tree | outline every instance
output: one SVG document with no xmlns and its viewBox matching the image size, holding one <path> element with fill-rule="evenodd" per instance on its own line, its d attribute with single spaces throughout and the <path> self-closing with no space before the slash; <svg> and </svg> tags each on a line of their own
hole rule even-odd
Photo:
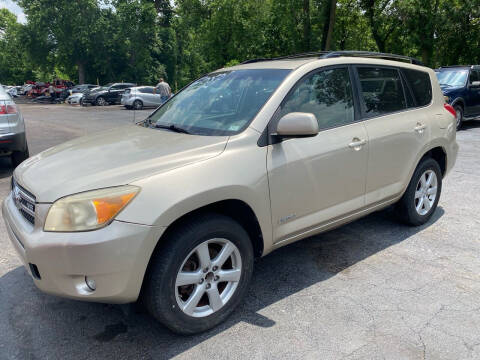
<svg viewBox="0 0 480 360">
<path fill-rule="evenodd" d="M 26 80 L 33 77 L 33 73 L 28 65 L 24 55 L 25 51 L 25 48 L 21 38 L 22 30 L 22 25 L 18 23 L 15 15 L 6 9 L 1 8 L 0 11 L 0 83 L 6 84 L 10 84 L 22 83 Z"/>
</svg>

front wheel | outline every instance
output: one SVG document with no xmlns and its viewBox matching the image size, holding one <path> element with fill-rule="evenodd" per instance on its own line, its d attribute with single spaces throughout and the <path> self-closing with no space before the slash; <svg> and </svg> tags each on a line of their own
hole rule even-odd
<svg viewBox="0 0 480 360">
<path fill-rule="evenodd" d="M 104 97 L 100 96 L 96 99 L 96 105 L 99 106 L 106 106 L 108 104 Z"/>
<path fill-rule="evenodd" d="M 463 124 L 463 116 L 464 118 L 463 107 L 460 105 L 455 105 L 454 108 L 456 112 L 456 127 L 457 131 L 460 130 Z"/>
<path fill-rule="evenodd" d="M 168 236 L 164 245 L 157 251 L 151 262 L 142 296 L 145 304 L 151 315 L 175 332 L 183 334 L 192 334 L 208 330 L 225 320 L 244 297 L 253 271 L 253 249 L 248 234 L 237 222 L 226 216 L 215 214 L 209 214 L 197 217 L 175 230 Z"/>
<path fill-rule="evenodd" d="M 405 193 L 397 205 L 397 212 L 401 219 L 409 225 L 418 226 L 426 223 L 431 217 L 435 211 L 440 197 L 442 185 L 442 175 L 441 170 L 437 162 L 431 158 L 425 158 L 418 166 L 414 173 Z"/>
</svg>

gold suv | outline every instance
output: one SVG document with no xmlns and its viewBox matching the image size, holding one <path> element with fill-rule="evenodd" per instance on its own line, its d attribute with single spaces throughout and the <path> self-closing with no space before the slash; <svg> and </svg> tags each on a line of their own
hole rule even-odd
<svg viewBox="0 0 480 360">
<path fill-rule="evenodd" d="M 331 52 L 252 61 L 213 72 L 192 83 L 139 123 L 76 139 L 47 150 L 25 161 L 16 169 L 12 178 L 12 191 L 3 204 L 3 214 L 12 243 L 37 287 L 48 293 L 81 300 L 116 303 L 135 302 L 140 296 L 151 314 L 175 332 L 194 333 L 208 329 L 223 321 L 239 303 L 246 292 L 253 270 L 253 260 L 287 244 L 336 227 L 395 203 L 401 220 L 411 225 L 425 224 L 434 212 L 439 201 L 443 179 L 455 163 L 458 147 L 456 142 L 455 111 L 445 101 L 433 70 L 415 63 L 414 59 L 384 54 L 349 52 Z"/>
</svg>

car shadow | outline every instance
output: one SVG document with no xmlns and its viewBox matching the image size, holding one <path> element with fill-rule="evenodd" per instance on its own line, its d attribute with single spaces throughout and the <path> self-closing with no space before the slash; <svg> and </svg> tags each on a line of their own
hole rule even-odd
<svg viewBox="0 0 480 360">
<path fill-rule="evenodd" d="M 391 208 L 373 214 L 342 227 L 284 247 L 256 261 L 252 282 L 245 300 L 224 323 L 207 332 L 192 336 L 180 336 L 174 334 L 150 317 L 138 307 L 88 303 L 64 299 L 44 294 L 37 290 L 23 267 L 17 267 L 0 278 L 0 332 L 3 338 L 0 342 L 3 354 L 14 353 L 16 358 L 55 358 L 76 357 L 85 358 L 92 357 L 105 359 L 110 358 L 171 358 L 243 322 L 262 328 L 275 327 L 275 321 L 260 314 L 261 310 L 306 288 L 342 273 L 353 271 L 352 266 L 379 252 L 403 241 L 430 226 L 444 215 L 444 211 L 440 206 L 428 224 L 420 227 L 408 227 L 397 222 Z"/>
<path fill-rule="evenodd" d="M 470 120 L 463 122 L 462 126 L 460 130 L 460 131 L 465 130 L 467 130 L 475 128 L 480 128 L 480 116 L 479 118 L 472 120 Z"/>
<path fill-rule="evenodd" d="M 5 177 L 10 177 L 12 174 L 14 169 L 11 159 L 8 157 L 0 157 L 0 179 L 7 178 Z"/>
</svg>

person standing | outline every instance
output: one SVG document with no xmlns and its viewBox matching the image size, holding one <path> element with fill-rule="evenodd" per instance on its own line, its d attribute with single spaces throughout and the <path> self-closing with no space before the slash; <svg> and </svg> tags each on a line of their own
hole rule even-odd
<svg viewBox="0 0 480 360">
<path fill-rule="evenodd" d="M 165 79 L 161 78 L 160 78 L 158 83 L 154 89 L 154 94 L 159 94 L 161 98 L 161 102 L 163 103 L 168 100 L 171 94 L 171 89 L 168 83 L 163 80 Z"/>
<path fill-rule="evenodd" d="M 55 89 L 53 85 L 53 83 L 50 83 L 48 88 L 49 96 L 50 94 L 50 99 L 51 103 L 53 103 L 55 102 L 56 94 Z"/>
</svg>

